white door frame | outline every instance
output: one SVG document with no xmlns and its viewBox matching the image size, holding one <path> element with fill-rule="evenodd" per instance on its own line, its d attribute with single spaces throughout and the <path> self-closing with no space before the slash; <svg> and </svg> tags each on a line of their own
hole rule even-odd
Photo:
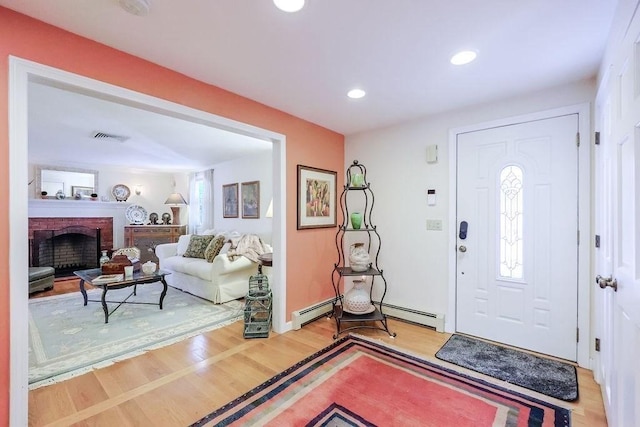
<svg viewBox="0 0 640 427">
<path fill-rule="evenodd" d="M 28 194 L 27 190 L 28 178 L 28 84 L 31 80 L 52 84 L 58 87 L 70 87 L 93 95 L 97 94 L 111 100 L 150 109 L 169 116 L 186 117 L 199 122 L 273 142 L 273 191 L 274 213 L 272 231 L 272 242 L 275 253 L 286 254 L 286 156 L 285 135 L 267 130 L 141 93 L 34 62 L 9 56 L 9 220 L 11 225 L 9 239 L 10 315 L 10 425 L 27 425 L 28 378 L 28 297 L 25 285 L 28 281 Z M 274 306 L 273 329 L 280 334 L 291 329 L 291 323 L 286 321 L 286 256 L 278 256 L 273 269 Z"/>
<path fill-rule="evenodd" d="M 471 132 L 489 128 L 509 125 L 577 113 L 579 118 L 578 128 L 581 136 L 581 141 L 578 157 L 578 189 L 579 193 L 578 224 L 580 232 L 580 244 L 578 250 L 578 318 L 577 324 L 580 331 L 580 338 L 577 348 L 577 361 L 580 367 L 590 368 L 590 349 L 589 345 L 591 341 L 590 324 L 591 313 L 590 296 L 592 270 L 591 261 L 591 244 L 592 238 L 590 205 L 591 207 L 591 152 L 590 107 L 589 103 L 584 103 L 506 118 L 450 129 L 448 146 L 449 154 L 449 242 L 448 249 L 449 253 L 448 306 L 445 318 L 445 332 L 452 333 L 456 332 L 456 244 L 457 218 L 456 214 L 457 194 L 457 134 Z"/>
</svg>

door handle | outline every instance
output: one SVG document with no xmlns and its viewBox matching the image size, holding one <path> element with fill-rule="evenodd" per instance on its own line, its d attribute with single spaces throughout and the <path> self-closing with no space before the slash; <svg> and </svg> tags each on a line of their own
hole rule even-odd
<svg viewBox="0 0 640 427">
<path fill-rule="evenodd" d="M 460 245 L 458 249 L 459 251 L 463 253 L 467 251 L 467 250 L 466 246 L 462 245 Z"/>
<path fill-rule="evenodd" d="M 601 289 L 606 289 L 604 288 L 609 287 L 613 288 L 614 292 L 617 292 L 618 285 L 616 279 L 611 277 L 606 278 L 601 276 L 602 275 L 597 275 L 596 278 L 596 282 Z"/>
<path fill-rule="evenodd" d="M 462 221 L 460 224 L 459 234 L 459 238 L 462 240 L 465 240 L 467 236 L 468 226 L 468 222 L 466 221 Z"/>
</svg>

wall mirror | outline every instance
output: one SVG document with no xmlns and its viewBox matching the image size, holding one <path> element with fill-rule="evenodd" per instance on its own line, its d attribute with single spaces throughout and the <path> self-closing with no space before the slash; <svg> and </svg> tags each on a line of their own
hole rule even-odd
<svg viewBox="0 0 640 427">
<path fill-rule="evenodd" d="M 48 166 L 36 166 L 35 181 L 35 198 L 41 197 L 41 191 L 47 191 L 47 197 L 59 198 L 84 199 L 88 199 L 92 193 L 98 193 L 98 171 L 66 167 Z M 56 196 L 63 193 L 64 197 Z"/>
</svg>

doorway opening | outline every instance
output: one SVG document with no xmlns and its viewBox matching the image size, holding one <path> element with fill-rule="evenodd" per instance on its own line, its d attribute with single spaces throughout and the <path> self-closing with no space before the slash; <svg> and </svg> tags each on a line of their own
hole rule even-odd
<svg viewBox="0 0 640 427">
<path fill-rule="evenodd" d="M 33 82 L 76 91 L 88 95 L 146 109 L 172 117 L 177 117 L 273 142 L 272 160 L 274 213 L 272 231 L 272 247 L 279 253 L 286 253 L 286 214 L 284 197 L 286 193 L 286 139 L 284 135 L 147 95 L 15 57 L 9 57 L 9 188 L 28 188 L 28 114 L 29 84 Z M 10 413 L 15 414 L 12 419 L 26 419 L 28 387 L 28 362 L 26 357 L 28 346 L 28 292 L 24 285 L 28 282 L 28 195 L 26 191 L 12 191 L 9 196 L 9 220 L 12 225 L 9 238 L 10 292 L 10 321 L 12 325 L 10 339 Z M 276 332 L 284 332 L 286 328 L 286 257 L 281 256 L 273 267 L 274 308 L 273 327 Z"/>
</svg>

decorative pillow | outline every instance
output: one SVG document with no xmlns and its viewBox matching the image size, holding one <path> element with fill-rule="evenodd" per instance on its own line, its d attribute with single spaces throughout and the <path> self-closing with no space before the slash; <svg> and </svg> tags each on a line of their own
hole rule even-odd
<svg viewBox="0 0 640 427">
<path fill-rule="evenodd" d="M 210 264 L 214 259 L 219 253 L 224 244 L 225 240 L 223 237 L 217 237 L 211 240 L 211 241 L 205 250 L 204 257 Z"/>
<path fill-rule="evenodd" d="M 205 251 L 210 242 L 213 240 L 214 236 L 210 235 L 206 236 L 198 235 L 192 235 L 187 249 L 183 255 L 183 257 L 196 258 L 205 258 Z"/>
</svg>

